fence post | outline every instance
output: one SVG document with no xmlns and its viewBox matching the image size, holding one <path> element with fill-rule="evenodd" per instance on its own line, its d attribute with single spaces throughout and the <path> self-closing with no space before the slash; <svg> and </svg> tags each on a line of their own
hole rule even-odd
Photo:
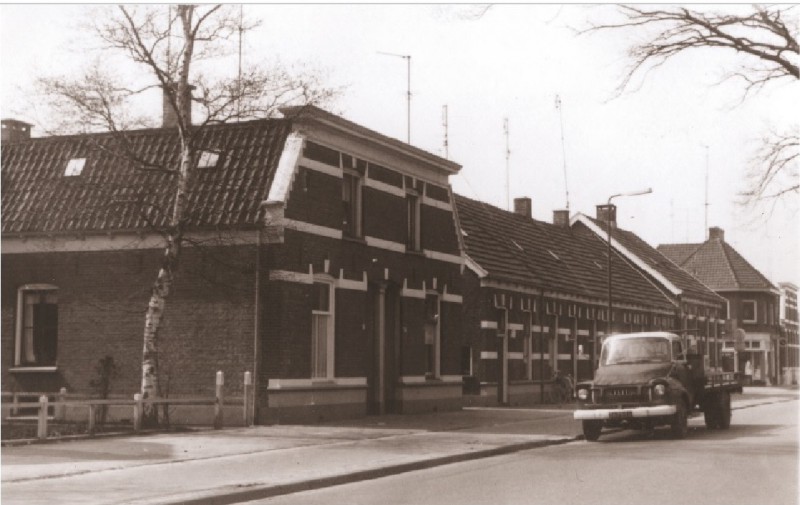
<svg viewBox="0 0 800 505">
<path fill-rule="evenodd" d="M 214 419 L 214 429 L 221 429 L 223 424 L 223 397 L 224 375 L 222 371 L 218 371 L 216 375 L 215 414 Z"/>
<path fill-rule="evenodd" d="M 57 396 L 57 401 L 58 403 L 56 409 L 55 416 L 57 420 L 62 421 L 66 420 L 66 406 L 62 403 L 66 401 L 67 388 L 62 387 L 59 392 Z"/>
<path fill-rule="evenodd" d="M 252 375 L 250 371 L 244 372 L 243 404 L 244 426 L 250 426 L 254 423 L 251 422 L 251 404 L 253 395 L 252 392 Z"/>
<path fill-rule="evenodd" d="M 38 418 L 37 435 L 39 439 L 43 439 L 47 438 L 48 405 L 48 398 L 45 394 L 39 397 L 39 411 Z"/>
<path fill-rule="evenodd" d="M 95 417 L 96 413 L 95 409 L 95 405 L 89 402 L 88 407 L 89 410 L 88 415 L 89 415 L 88 422 L 88 426 L 87 430 L 88 434 L 93 435 L 95 431 Z"/>
<path fill-rule="evenodd" d="M 133 417 L 133 427 L 135 432 L 141 431 L 141 426 L 143 411 L 142 399 L 140 393 L 136 393 L 133 397 L 134 398 Z"/>
</svg>

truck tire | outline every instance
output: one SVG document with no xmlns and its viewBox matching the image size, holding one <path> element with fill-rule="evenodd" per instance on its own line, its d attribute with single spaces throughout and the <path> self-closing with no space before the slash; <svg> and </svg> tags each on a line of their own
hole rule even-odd
<svg viewBox="0 0 800 505">
<path fill-rule="evenodd" d="M 599 440 L 602 429 L 602 421 L 583 420 L 582 424 L 583 432 L 585 439 L 593 442 Z"/>
<path fill-rule="evenodd" d="M 718 427 L 721 429 L 726 430 L 730 428 L 731 416 L 731 401 L 729 392 L 723 391 L 719 396 L 716 410 L 718 414 Z"/>
<path fill-rule="evenodd" d="M 707 429 L 711 430 L 719 428 L 719 398 L 717 394 L 705 401 L 704 408 L 704 418 Z"/>
<path fill-rule="evenodd" d="M 672 435 L 674 439 L 681 439 L 685 438 L 688 432 L 688 410 L 685 401 L 679 400 L 676 405 L 676 411 L 670 427 Z"/>
</svg>

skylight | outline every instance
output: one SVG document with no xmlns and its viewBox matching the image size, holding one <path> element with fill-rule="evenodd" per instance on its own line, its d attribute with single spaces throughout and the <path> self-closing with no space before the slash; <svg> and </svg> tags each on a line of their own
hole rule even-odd
<svg viewBox="0 0 800 505">
<path fill-rule="evenodd" d="M 198 163 L 198 168 L 212 168 L 216 166 L 219 160 L 220 155 L 218 152 L 208 151 L 201 151 Z"/>
<path fill-rule="evenodd" d="M 84 168 L 86 160 L 85 158 L 74 158 L 69 160 L 66 167 L 64 175 L 68 177 L 77 176 L 81 175 L 82 171 Z"/>
</svg>

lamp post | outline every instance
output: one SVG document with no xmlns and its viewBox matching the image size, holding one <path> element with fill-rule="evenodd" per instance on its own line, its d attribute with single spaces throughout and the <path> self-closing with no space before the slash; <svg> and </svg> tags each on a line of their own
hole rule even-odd
<svg viewBox="0 0 800 505">
<path fill-rule="evenodd" d="M 608 278 L 607 282 L 608 300 L 608 326 L 607 333 L 611 334 L 612 322 L 612 311 L 613 307 L 612 288 L 612 276 L 611 241 L 611 203 L 614 198 L 621 197 L 637 196 L 652 193 L 652 188 L 648 188 L 643 190 L 631 192 L 615 194 L 609 197 L 607 201 L 606 212 L 607 244 L 607 262 Z"/>
</svg>

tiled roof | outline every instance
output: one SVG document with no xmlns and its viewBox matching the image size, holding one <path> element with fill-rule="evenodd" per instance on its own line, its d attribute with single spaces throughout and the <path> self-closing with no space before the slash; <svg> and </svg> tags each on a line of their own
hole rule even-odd
<svg viewBox="0 0 800 505">
<path fill-rule="evenodd" d="M 457 195 L 455 199 L 461 226 L 465 233 L 464 240 L 467 255 L 488 272 L 488 276 L 497 280 L 518 283 L 538 289 L 555 291 L 560 293 L 607 300 L 607 260 L 605 243 L 594 237 L 573 232 L 569 227 L 561 227 L 502 210 L 487 204 Z M 612 272 L 613 296 L 616 301 L 670 310 L 674 307 L 667 297 L 649 281 L 614 253 L 614 265 Z"/>
<path fill-rule="evenodd" d="M 156 168 L 174 168 L 180 155 L 176 129 L 151 129 L 128 132 L 123 136 L 109 133 L 39 138 L 2 144 L 2 232 L 11 234 L 137 230 L 166 226 L 174 197 L 174 176 Z M 286 138 L 290 129 L 289 120 L 275 119 L 203 127 L 196 136 L 197 149 L 219 152 L 217 166 L 197 169 L 190 184 L 186 215 L 188 226 L 195 228 L 232 228 L 255 224 L 260 202 L 265 199 Z M 86 158 L 81 175 L 69 177 L 64 172 L 70 159 Z"/>
<path fill-rule="evenodd" d="M 776 289 L 774 285 L 725 241 L 715 238 L 700 244 L 666 244 L 658 246 L 658 250 L 671 259 L 712 289 L 717 290 L 771 290 Z"/>
<path fill-rule="evenodd" d="M 612 237 L 623 246 L 681 290 L 683 294 L 687 295 L 693 298 L 716 303 L 720 303 L 724 300 L 718 295 L 698 276 L 694 276 L 676 264 L 670 256 L 663 254 L 643 240 L 635 233 L 616 227 L 611 230 Z M 606 230 L 605 223 L 594 218 L 585 216 L 601 229 Z"/>
</svg>

